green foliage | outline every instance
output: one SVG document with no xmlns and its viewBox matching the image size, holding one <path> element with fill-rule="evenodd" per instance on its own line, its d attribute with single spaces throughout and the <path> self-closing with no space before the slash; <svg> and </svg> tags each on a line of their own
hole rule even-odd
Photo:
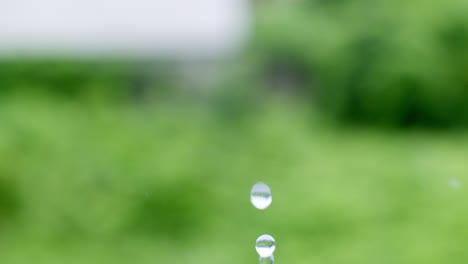
<svg viewBox="0 0 468 264">
<path fill-rule="evenodd" d="M 451 126 L 468 124 L 468 3 L 462 0 L 400 1 L 335 1 L 303 0 L 295 5 L 280 3 L 269 5 L 259 5 L 258 10 L 257 28 L 253 48 L 253 52 L 266 70 L 272 64 L 272 60 L 294 65 L 311 78 L 304 80 L 303 85 L 309 89 L 314 100 L 326 113 L 340 120 L 374 123 L 393 126 L 410 126 L 414 125 L 435 126 Z"/>
<path fill-rule="evenodd" d="M 468 180 L 466 163 L 468 140 L 465 134 L 427 134 L 423 132 L 396 134 L 364 130 L 342 131 L 324 127 L 322 122 L 305 114 L 299 107 L 289 109 L 273 105 L 239 120 L 225 120 L 209 109 L 195 105 L 163 104 L 141 106 L 106 104 L 79 105 L 70 100 L 35 96 L 3 98 L 0 103 L 0 213 L 0 248 L 3 264 L 42 263 L 114 263 L 248 263 L 258 260 L 252 244 L 260 234 L 269 233 L 277 239 L 276 260 L 285 263 L 373 264 L 377 262 L 405 264 L 463 264 L 467 259 L 468 215 L 465 202 L 468 195 L 464 188 Z M 249 200 L 249 189 L 258 181 L 268 182 L 273 192 L 273 205 L 266 211 L 255 210 Z M 451 178 L 460 181 L 462 187 L 457 189 L 448 185 Z"/>
<path fill-rule="evenodd" d="M 19 209 L 19 203 L 16 195 L 17 195 L 14 191 L 14 186 L 8 181 L 0 177 L 0 225 L 7 221 L 11 221 Z M 12 175 L 6 175 L 2 172 L 4 178 L 8 177 L 9 180 Z"/>
<path fill-rule="evenodd" d="M 142 97 L 151 92 L 159 95 L 164 94 L 174 86 L 174 81 L 165 73 L 171 69 L 169 64 L 161 62 L 155 63 L 149 63 L 145 61 L 117 60 L 83 60 L 59 58 L 36 59 L 12 59 L 0 61 L 0 96 L 12 94 L 47 94 L 70 99 L 96 99 L 101 100 L 106 99 L 112 101 Z"/>
</svg>

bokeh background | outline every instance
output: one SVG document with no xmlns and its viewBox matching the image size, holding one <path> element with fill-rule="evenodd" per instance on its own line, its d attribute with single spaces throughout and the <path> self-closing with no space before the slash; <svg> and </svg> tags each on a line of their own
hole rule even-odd
<svg viewBox="0 0 468 264">
<path fill-rule="evenodd" d="M 82 53 L 9 53 L 16 48 L 4 43 L 0 58 L 0 262 L 6 264 L 39 263 L 140 264 L 175 263 L 256 263 L 255 238 L 267 232 L 277 240 L 276 263 L 364 264 L 465 264 L 468 260 L 468 162 L 468 3 L 464 0 L 385 1 L 365 0 L 262 0 L 249 2 L 247 36 L 236 49 L 222 56 L 160 56 L 148 53 L 146 57 L 126 55 L 99 56 Z M 273 193 L 273 204 L 266 211 L 259 211 L 249 203 L 250 188 L 259 180 L 269 184 Z M 15 27 L 4 23 L 0 29 Z"/>
</svg>

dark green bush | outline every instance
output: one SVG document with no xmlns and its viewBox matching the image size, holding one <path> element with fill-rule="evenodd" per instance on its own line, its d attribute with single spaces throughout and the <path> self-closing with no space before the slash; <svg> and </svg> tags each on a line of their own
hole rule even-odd
<svg viewBox="0 0 468 264">
<path fill-rule="evenodd" d="M 5 171 L 2 171 L 2 175 L 0 175 L 0 229 L 3 224 L 7 221 L 12 219 L 17 213 L 19 209 L 19 202 L 17 198 L 17 195 L 15 187 L 11 180 L 6 180 L 6 177 L 11 175 L 5 175 Z"/>
<path fill-rule="evenodd" d="M 33 59 L 0 60 L 0 95 L 15 93 L 45 93 L 67 98 L 97 98 L 115 99 L 141 97 L 143 93 L 151 88 L 159 91 L 168 89 L 171 84 L 170 78 L 164 75 L 168 69 L 160 70 L 157 65 L 151 65 L 143 61 L 137 62 L 123 60 L 119 61 L 66 59 L 61 58 Z"/>
<path fill-rule="evenodd" d="M 409 126 L 418 125 L 443 127 L 468 124 L 468 15 L 468 2 L 457 0 L 437 0 L 412 2 L 402 1 L 333 1 L 305 0 L 296 5 L 286 4 L 262 5 L 258 7 L 257 32 L 252 49 L 265 70 L 279 61 L 287 65 L 297 65 L 288 69 L 299 69 L 301 75 L 307 75 L 300 84 L 311 91 L 312 100 L 325 112 L 340 120 L 358 122 L 375 123 L 392 126 Z"/>
</svg>

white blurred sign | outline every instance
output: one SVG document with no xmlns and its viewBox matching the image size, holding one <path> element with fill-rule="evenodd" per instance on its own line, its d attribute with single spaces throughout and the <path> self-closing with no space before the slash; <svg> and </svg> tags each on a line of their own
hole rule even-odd
<svg viewBox="0 0 468 264">
<path fill-rule="evenodd" d="M 190 56 L 221 56 L 235 50 L 242 42 L 245 37 L 248 23 L 248 0 L 0 0 L 0 56 L 32 54 L 63 55 L 115 55 L 179 57 Z"/>
</svg>

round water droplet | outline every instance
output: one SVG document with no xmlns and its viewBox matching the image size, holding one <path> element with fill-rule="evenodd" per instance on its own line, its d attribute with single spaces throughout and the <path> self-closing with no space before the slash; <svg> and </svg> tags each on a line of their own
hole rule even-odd
<svg viewBox="0 0 468 264">
<path fill-rule="evenodd" d="M 256 241 L 256 250 L 258 254 L 259 254 L 261 258 L 267 258 L 271 256 L 275 250 L 276 246 L 275 245 L 275 241 L 273 237 L 265 234 L 266 235 L 261 235 Z"/>
<path fill-rule="evenodd" d="M 272 202 L 272 196 L 270 188 L 265 184 L 260 182 L 254 185 L 251 191 L 251 203 L 258 209 L 263 210 L 269 207 Z"/>
</svg>

